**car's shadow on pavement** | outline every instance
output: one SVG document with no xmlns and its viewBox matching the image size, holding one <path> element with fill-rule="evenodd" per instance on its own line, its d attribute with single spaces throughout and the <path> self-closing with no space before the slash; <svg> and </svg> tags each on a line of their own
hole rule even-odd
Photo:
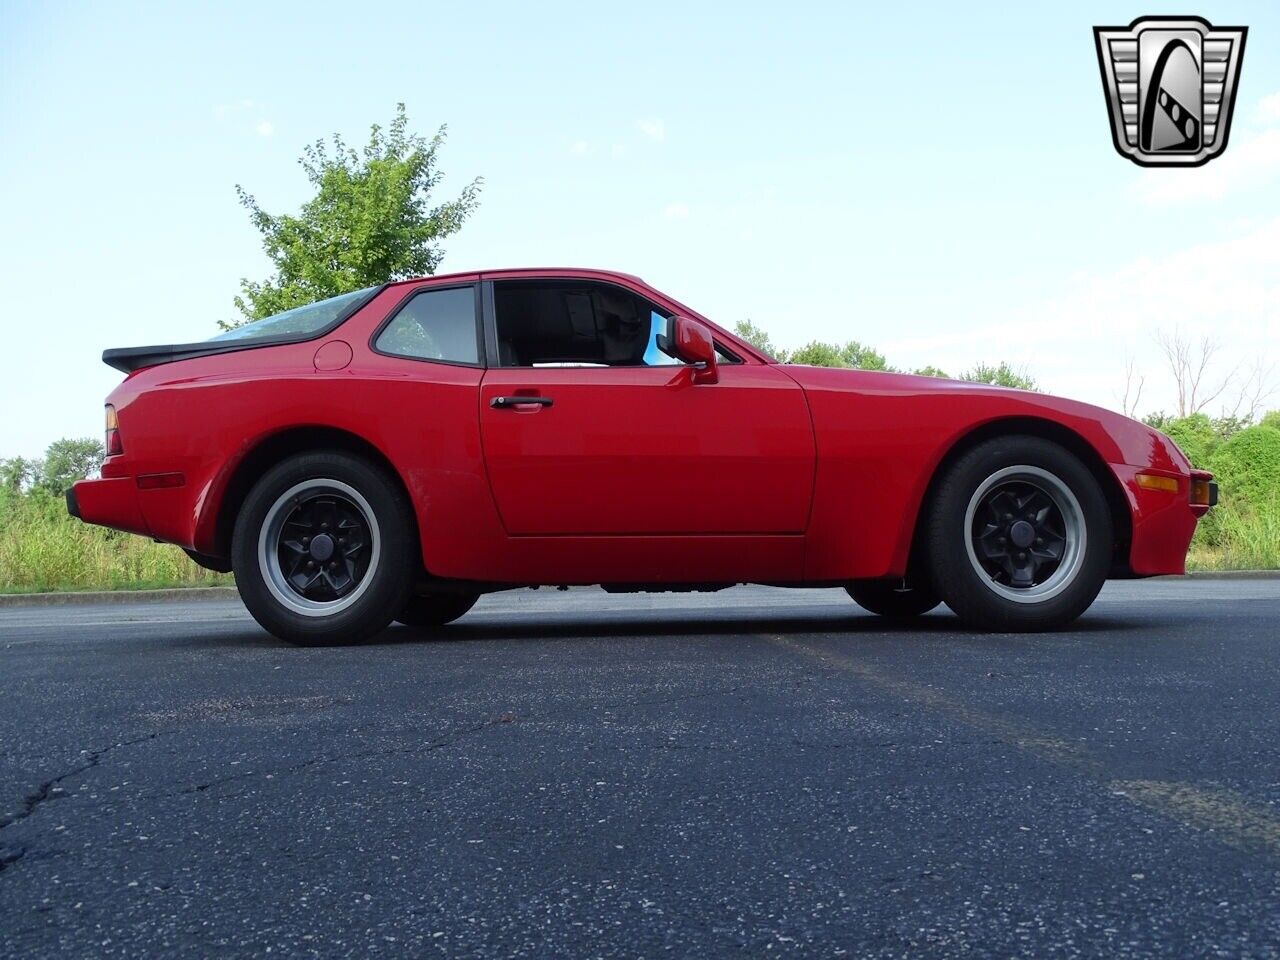
<svg viewBox="0 0 1280 960">
<path fill-rule="evenodd" d="M 482 615 L 429 631 L 395 625 L 370 642 L 377 644 L 416 643 L 458 643 L 501 640 L 587 640 L 603 638 L 653 638 L 717 636 L 823 636 L 871 638 L 891 638 L 897 641 L 947 637 L 959 642 L 977 638 L 1003 637 L 1028 639 L 1149 629 L 1161 625 L 1148 619 L 1123 620 L 1110 616 L 1086 616 L 1066 630 L 1045 634 L 1025 633 L 995 634 L 970 629 L 949 612 L 936 613 L 908 621 L 896 621 L 869 615 L 750 617 L 695 616 L 683 617 L 673 612 L 669 618 L 597 615 L 590 617 L 532 619 L 524 623 L 491 623 Z"/>
<path fill-rule="evenodd" d="M 1006 641 L 1033 642 L 1101 634 L 1149 630 L 1167 625 L 1169 620 L 1147 616 L 1129 619 L 1087 614 L 1067 629 L 1045 633 L 992 633 L 969 629 L 956 616 L 945 610 L 907 621 L 897 621 L 860 613 L 825 616 L 719 616 L 701 611 L 673 611 L 660 617 L 613 614 L 603 611 L 569 617 L 541 615 L 522 616 L 476 613 L 446 627 L 423 629 L 394 624 L 364 644 L 339 644 L 325 649 L 350 649 L 354 647 L 447 645 L 501 641 L 588 641 L 600 639 L 648 639 L 718 637 L 787 637 L 798 636 L 857 639 L 861 641 L 887 640 L 897 643 L 945 639 L 956 644 L 988 642 L 994 638 Z M 208 648 L 271 649 L 290 648 L 295 646 L 256 628 L 185 638 L 184 646 Z"/>
</svg>

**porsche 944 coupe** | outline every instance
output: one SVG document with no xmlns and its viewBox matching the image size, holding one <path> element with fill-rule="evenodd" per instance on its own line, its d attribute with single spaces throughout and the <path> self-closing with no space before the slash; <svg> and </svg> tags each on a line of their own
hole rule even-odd
<svg viewBox="0 0 1280 960">
<path fill-rule="evenodd" d="M 1197 521 L 1217 500 L 1217 486 L 1164 435 L 1115 412 L 1037 393 L 903 374 L 782 364 L 632 275 L 595 270 L 539 269 L 458 274 L 384 284 L 287 311 L 198 343 L 106 350 L 103 360 L 128 375 L 106 400 L 106 457 L 99 478 L 78 481 L 68 495 L 69 512 L 83 520 L 177 544 L 206 568 L 232 572 L 248 610 L 270 633 L 301 644 L 357 642 L 397 621 L 427 629 L 459 618 L 486 592 L 520 586 L 601 584 L 609 591 L 715 589 L 740 583 L 843 588 L 865 609 L 891 618 L 921 615 L 943 602 L 974 628 L 1036 631 L 1067 625 L 1089 607 L 1107 578 L 1181 573 Z"/>
</svg>

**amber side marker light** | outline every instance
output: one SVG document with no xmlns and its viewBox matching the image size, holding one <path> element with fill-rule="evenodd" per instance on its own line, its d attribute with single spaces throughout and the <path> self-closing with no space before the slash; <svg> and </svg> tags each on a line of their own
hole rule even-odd
<svg viewBox="0 0 1280 960">
<path fill-rule="evenodd" d="M 1218 499 L 1216 485 L 1208 480 L 1193 478 L 1191 482 L 1190 499 L 1191 504 L 1195 506 L 1203 506 L 1207 507 L 1216 505 Z"/>
<path fill-rule="evenodd" d="M 114 406 L 107 404 L 105 408 L 106 425 L 104 446 L 107 456 L 123 454 L 123 447 L 119 432 L 117 415 Z"/>
<path fill-rule="evenodd" d="M 1177 493 L 1178 488 L 1178 479 L 1154 474 L 1140 473 L 1136 477 L 1137 485 L 1145 489 Z"/>
</svg>

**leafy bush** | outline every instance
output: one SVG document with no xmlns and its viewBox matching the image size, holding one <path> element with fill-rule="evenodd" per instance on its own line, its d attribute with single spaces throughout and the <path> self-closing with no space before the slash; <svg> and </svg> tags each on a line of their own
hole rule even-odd
<svg viewBox="0 0 1280 960">
<path fill-rule="evenodd" d="M 1219 445 L 1207 462 L 1215 474 L 1225 497 L 1256 508 L 1274 500 L 1280 492 L 1280 430 L 1260 425 L 1241 430 Z"/>
<path fill-rule="evenodd" d="M 1200 412 L 1183 418 L 1169 420 L 1159 428 L 1173 440 L 1188 458 L 1194 466 L 1207 469 L 1212 455 L 1219 443 L 1219 437 L 1209 417 Z"/>
</svg>

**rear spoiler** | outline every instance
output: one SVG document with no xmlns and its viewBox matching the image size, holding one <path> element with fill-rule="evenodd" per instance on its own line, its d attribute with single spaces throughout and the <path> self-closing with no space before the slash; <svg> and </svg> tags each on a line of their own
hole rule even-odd
<svg viewBox="0 0 1280 960">
<path fill-rule="evenodd" d="M 251 341 L 200 342 L 183 344 L 155 345 L 126 348 L 111 348 L 103 351 L 102 359 L 105 364 L 127 374 L 145 367 L 192 358 L 219 354 L 269 345 L 269 341 L 264 339 Z M 282 342 L 277 339 L 273 342 Z"/>
</svg>

